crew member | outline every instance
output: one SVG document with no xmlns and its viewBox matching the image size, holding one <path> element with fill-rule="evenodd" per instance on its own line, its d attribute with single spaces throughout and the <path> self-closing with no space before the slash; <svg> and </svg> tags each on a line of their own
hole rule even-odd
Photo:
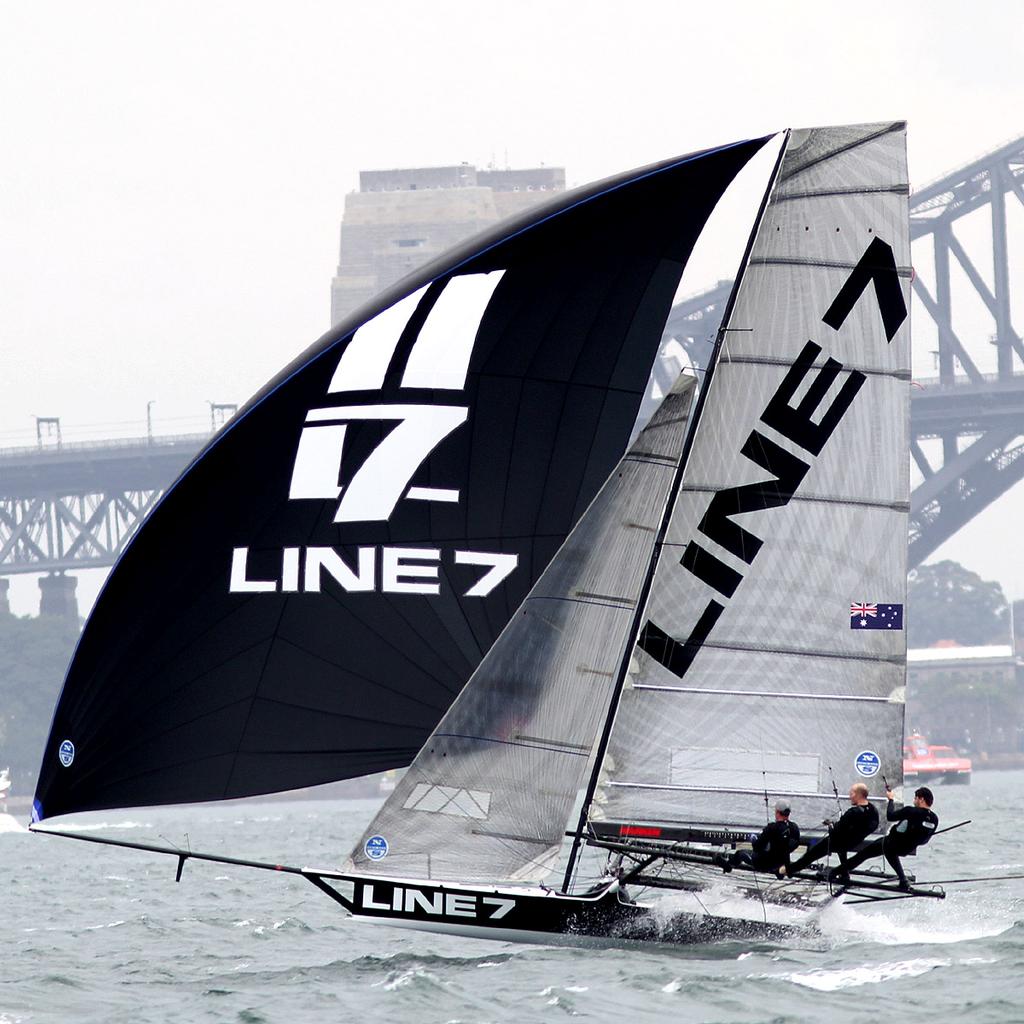
<svg viewBox="0 0 1024 1024">
<path fill-rule="evenodd" d="M 878 828 L 879 818 L 876 808 L 868 801 L 868 787 L 863 783 L 855 783 L 849 790 L 850 807 L 836 823 L 827 818 L 823 823 L 828 827 L 828 833 L 809 847 L 804 854 L 789 866 L 783 865 L 779 870 L 780 877 L 797 873 L 813 862 L 834 853 L 838 854 L 841 865 L 845 866 L 847 853 L 856 848 L 860 842 Z"/>
<path fill-rule="evenodd" d="M 777 872 L 780 867 L 789 863 L 790 854 L 798 846 L 800 838 L 799 829 L 795 822 L 790 821 L 791 808 L 787 800 L 779 800 L 775 805 L 775 820 L 768 824 L 752 842 L 752 850 L 735 851 L 729 858 L 723 854 L 716 858 L 716 862 L 727 872 L 738 866 L 745 866 L 757 871 Z"/>
<path fill-rule="evenodd" d="M 888 821 L 897 823 L 887 834 L 871 843 L 850 859 L 835 873 L 840 881 L 845 881 L 844 875 L 869 858 L 883 854 L 897 876 L 900 889 L 907 891 L 910 887 L 901 864 L 900 857 L 913 853 L 918 847 L 926 844 L 935 833 L 938 825 L 938 816 L 932 811 L 933 797 L 932 791 L 926 787 L 920 787 L 915 792 L 913 805 L 895 809 L 894 794 L 890 789 L 886 791 L 888 802 L 886 816 Z"/>
</svg>

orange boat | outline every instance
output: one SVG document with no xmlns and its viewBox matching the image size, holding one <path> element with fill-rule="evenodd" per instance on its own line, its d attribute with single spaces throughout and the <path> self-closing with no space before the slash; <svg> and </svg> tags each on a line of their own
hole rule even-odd
<svg viewBox="0 0 1024 1024">
<path fill-rule="evenodd" d="M 951 746 L 931 745 L 921 734 L 911 734 L 904 743 L 903 752 L 903 767 L 905 781 L 909 783 L 916 782 L 926 784 L 938 782 L 953 784 L 969 784 L 971 776 L 972 766 L 970 759 L 960 756 Z"/>
</svg>

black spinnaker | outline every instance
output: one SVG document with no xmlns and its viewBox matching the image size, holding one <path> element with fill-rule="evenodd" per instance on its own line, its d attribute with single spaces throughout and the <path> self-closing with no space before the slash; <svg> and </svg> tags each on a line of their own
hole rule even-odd
<svg viewBox="0 0 1024 1024">
<path fill-rule="evenodd" d="M 223 799 L 309 786 L 408 765 L 551 559 L 625 450 L 680 275 L 698 234 L 728 183 L 767 139 L 758 139 L 665 162 L 573 192 L 475 239 L 401 282 L 320 340 L 253 398 L 169 490 L 115 567 L 88 622 L 68 672 L 44 754 L 34 809 L 36 821 L 70 811 Z"/>
</svg>

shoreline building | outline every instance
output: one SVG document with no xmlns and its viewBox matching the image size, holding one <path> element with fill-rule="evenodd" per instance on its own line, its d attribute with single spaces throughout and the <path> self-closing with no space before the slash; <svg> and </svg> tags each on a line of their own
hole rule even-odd
<svg viewBox="0 0 1024 1024">
<path fill-rule="evenodd" d="M 331 287 L 331 322 L 332 326 L 368 299 L 419 266 L 470 235 L 565 190 L 565 168 L 481 169 L 465 164 L 440 167 L 361 171 L 358 191 L 347 194 L 341 228 L 339 265 Z"/>
<path fill-rule="evenodd" d="M 907 711 L 906 722 L 909 732 L 921 732 L 932 744 L 945 744 L 972 755 L 1024 753 L 1024 671 L 1011 645 L 964 646 L 943 642 L 929 648 L 907 650 Z"/>
</svg>

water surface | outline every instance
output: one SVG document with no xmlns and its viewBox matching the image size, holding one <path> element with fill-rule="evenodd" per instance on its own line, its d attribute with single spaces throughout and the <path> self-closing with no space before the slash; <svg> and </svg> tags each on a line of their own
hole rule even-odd
<svg viewBox="0 0 1024 1024">
<path fill-rule="evenodd" d="M 512 945 L 357 924 L 302 878 L 189 861 L 181 884 L 175 884 L 173 859 L 30 834 L 0 833 L 0 866 L 6 883 L 0 925 L 6 969 L 0 975 L 0 1024 L 219 1022 L 302 1024 L 321 1021 L 384 1024 L 523 1024 L 579 1019 L 599 1022 L 783 1022 L 876 1023 L 883 1015 L 904 1021 L 1024 1022 L 1024 881 L 950 886 L 947 901 L 909 900 L 882 907 L 833 907 L 822 916 L 821 934 L 779 943 L 727 943 L 659 950 L 584 950 Z M 191 843 L 193 849 L 294 864 L 337 866 L 371 818 L 376 801 L 308 802 L 149 809 L 68 818 L 81 825 L 106 824 L 106 834 L 144 842 Z M 942 825 L 973 817 L 974 824 L 940 837 L 909 865 L 924 879 L 1024 872 L 1024 853 L 1018 845 L 1023 772 L 977 773 L 971 787 L 935 788 Z"/>
</svg>

